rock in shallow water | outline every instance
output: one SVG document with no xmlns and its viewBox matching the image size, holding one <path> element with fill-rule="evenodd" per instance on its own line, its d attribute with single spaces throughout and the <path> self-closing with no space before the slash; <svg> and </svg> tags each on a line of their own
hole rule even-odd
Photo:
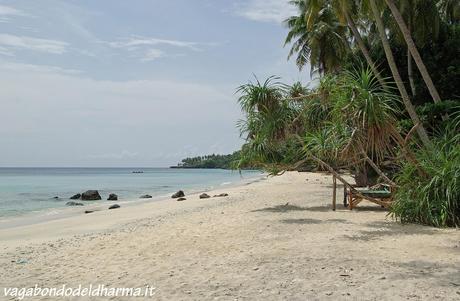
<svg viewBox="0 0 460 301">
<path fill-rule="evenodd" d="M 65 204 L 68 206 L 82 206 L 85 204 L 78 202 L 70 201 Z"/>
<path fill-rule="evenodd" d="M 152 196 L 147 194 L 139 197 L 143 199 L 152 198 Z"/>
<path fill-rule="evenodd" d="M 207 194 L 205 193 L 203 193 L 198 197 L 201 199 L 206 199 L 211 197 Z"/>
<path fill-rule="evenodd" d="M 83 193 L 82 192 L 81 199 L 84 200 L 100 200 L 102 199 L 98 191 L 96 190 L 89 190 Z"/>
<path fill-rule="evenodd" d="M 107 209 L 116 209 L 122 207 L 120 205 L 116 204 L 112 205 Z"/>
<path fill-rule="evenodd" d="M 107 200 L 112 200 L 110 201 L 118 200 L 118 198 L 117 194 L 112 193 L 110 194 L 109 195 L 109 196 Z"/>
<path fill-rule="evenodd" d="M 185 196 L 184 192 L 181 190 L 178 191 L 171 196 L 173 198 L 180 198 Z"/>
<path fill-rule="evenodd" d="M 75 200 L 76 199 L 80 199 L 81 198 L 81 194 L 80 193 L 76 194 L 69 198 Z"/>
</svg>

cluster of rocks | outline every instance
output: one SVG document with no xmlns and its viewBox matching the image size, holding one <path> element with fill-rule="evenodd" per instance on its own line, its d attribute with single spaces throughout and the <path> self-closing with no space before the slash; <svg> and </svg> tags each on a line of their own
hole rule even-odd
<svg viewBox="0 0 460 301">
<path fill-rule="evenodd" d="M 83 202 L 78 202 L 74 200 L 90 201 L 103 199 L 97 190 L 89 190 L 80 194 L 80 193 L 74 195 L 69 198 L 73 200 L 66 203 L 67 206 L 84 206 Z M 177 200 L 175 201 L 184 201 L 186 200 L 184 191 L 179 190 L 170 197 Z M 112 201 L 118 200 L 118 195 L 113 193 L 108 196 L 107 200 Z M 207 199 L 212 197 L 206 193 L 199 194 L 199 199 Z M 117 209 L 122 207 L 117 204 L 113 204 L 107 209 Z M 226 193 L 223 193 L 212 196 L 215 198 L 218 197 L 226 197 L 229 195 Z M 139 197 L 142 199 L 149 199 L 153 196 L 146 194 Z M 86 210 L 85 212 L 86 214 L 95 212 L 95 210 Z M 57 195 L 54 199 L 58 199 Z"/>
<path fill-rule="evenodd" d="M 184 201 L 186 200 L 185 195 L 185 193 L 181 190 L 179 190 L 170 197 L 179 201 Z M 210 198 L 212 197 L 206 193 L 203 193 L 199 195 L 200 200 L 201 199 L 205 199 Z M 222 193 L 220 194 L 212 196 L 215 197 L 225 197 L 229 195 L 226 193 Z"/>
<path fill-rule="evenodd" d="M 82 193 L 78 193 L 70 197 L 71 200 L 73 200 L 66 203 L 67 206 L 81 206 L 85 205 L 81 202 L 79 202 L 73 201 L 75 200 L 90 201 L 101 200 L 102 198 L 98 191 L 96 190 L 88 190 Z M 111 201 L 115 201 L 118 200 L 118 195 L 113 193 L 112 193 L 108 196 L 107 200 Z M 56 200 L 59 197 L 55 197 Z M 90 212 L 86 212 L 89 213 L 94 212 L 92 211 Z"/>
</svg>

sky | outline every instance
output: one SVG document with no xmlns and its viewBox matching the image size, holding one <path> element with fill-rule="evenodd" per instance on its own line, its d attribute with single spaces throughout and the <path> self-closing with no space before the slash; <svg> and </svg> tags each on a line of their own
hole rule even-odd
<svg viewBox="0 0 460 301">
<path fill-rule="evenodd" d="M 242 116 L 235 91 L 239 85 L 246 83 L 256 75 L 260 80 L 272 75 L 279 75 L 287 84 L 298 80 L 309 82 L 308 67 L 299 73 L 294 61 L 287 61 L 288 47 L 282 47 L 287 30 L 281 21 L 295 12 L 284 0 L 97 0 L 16 0 L 12 1 L 0 0 L 0 166 L 101 167 L 160 167 L 174 165 L 184 157 L 216 153 L 230 153 L 238 149 L 244 141 L 240 138 L 236 123 Z"/>
</svg>

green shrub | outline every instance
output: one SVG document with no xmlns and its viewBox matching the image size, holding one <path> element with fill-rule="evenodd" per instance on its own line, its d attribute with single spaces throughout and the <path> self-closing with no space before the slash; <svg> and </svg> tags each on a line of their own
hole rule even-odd
<svg viewBox="0 0 460 301">
<path fill-rule="evenodd" d="M 413 163 L 405 163 L 397 178 L 397 182 L 400 186 L 396 193 L 396 198 L 394 204 L 391 209 L 391 214 L 397 219 L 404 223 L 417 223 L 440 227 L 460 227 L 460 134 L 445 134 L 443 137 L 436 140 L 434 150 L 429 151 L 425 150 L 417 154 L 419 165 L 429 175 L 425 177 L 420 176 Z"/>
</svg>

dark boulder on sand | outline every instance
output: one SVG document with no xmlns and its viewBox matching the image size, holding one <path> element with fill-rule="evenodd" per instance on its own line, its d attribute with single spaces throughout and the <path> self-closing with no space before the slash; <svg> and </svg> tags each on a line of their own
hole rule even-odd
<svg viewBox="0 0 460 301">
<path fill-rule="evenodd" d="M 65 204 L 68 206 L 82 206 L 85 204 L 78 202 L 70 201 Z"/>
<path fill-rule="evenodd" d="M 140 196 L 140 198 L 145 199 L 152 198 L 152 196 L 147 194 L 145 195 Z"/>
<path fill-rule="evenodd" d="M 226 193 L 222 193 L 220 194 L 212 196 L 215 197 L 225 197 L 229 195 Z"/>
<path fill-rule="evenodd" d="M 178 198 L 177 201 L 184 201 L 187 199 L 183 197 L 180 198 Z"/>
<path fill-rule="evenodd" d="M 107 200 L 114 201 L 114 200 L 118 200 L 118 198 L 117 194 L 112 193 L 110 194 L 109 195 L 109 196 Z"/>
<path fill-rule="evenodd" d="M 93 213 L 95 211 L 93 210 L 87 210 L 86 209 L 85 214 Z"/>
<path fill-rule="evenodd" d="M 184 192 L 181 190 L 178 191 L 171 196 L 173 198 L 180 198 L 185 196 Z"/>
<path fill-rule="evenodd" d="M 89 190 L 83 193 L 82 192 L 81 199 L 84 200 L 100 200 L 102 199 L 98 191 L 96 190 Z"/>
<path fill-rule="evenodd" d="M 211 197 L 207 194 L 205 193 L 203 193 L 198 197 L 201 199 L 206 199 Z"/>
<path fill-rule="evenodd" d="M 76 194 L 71 197 L 69 198 L 73 200 L 80 199 L 81 198 L 81 194 L 79 193 L 77 194 Z"/>
<path fill-rule="evenodd" d="M 120 205 L 116 204 L 112 205 L 107 209 L 116 209 L 122 207 Z"/>
</svg>

